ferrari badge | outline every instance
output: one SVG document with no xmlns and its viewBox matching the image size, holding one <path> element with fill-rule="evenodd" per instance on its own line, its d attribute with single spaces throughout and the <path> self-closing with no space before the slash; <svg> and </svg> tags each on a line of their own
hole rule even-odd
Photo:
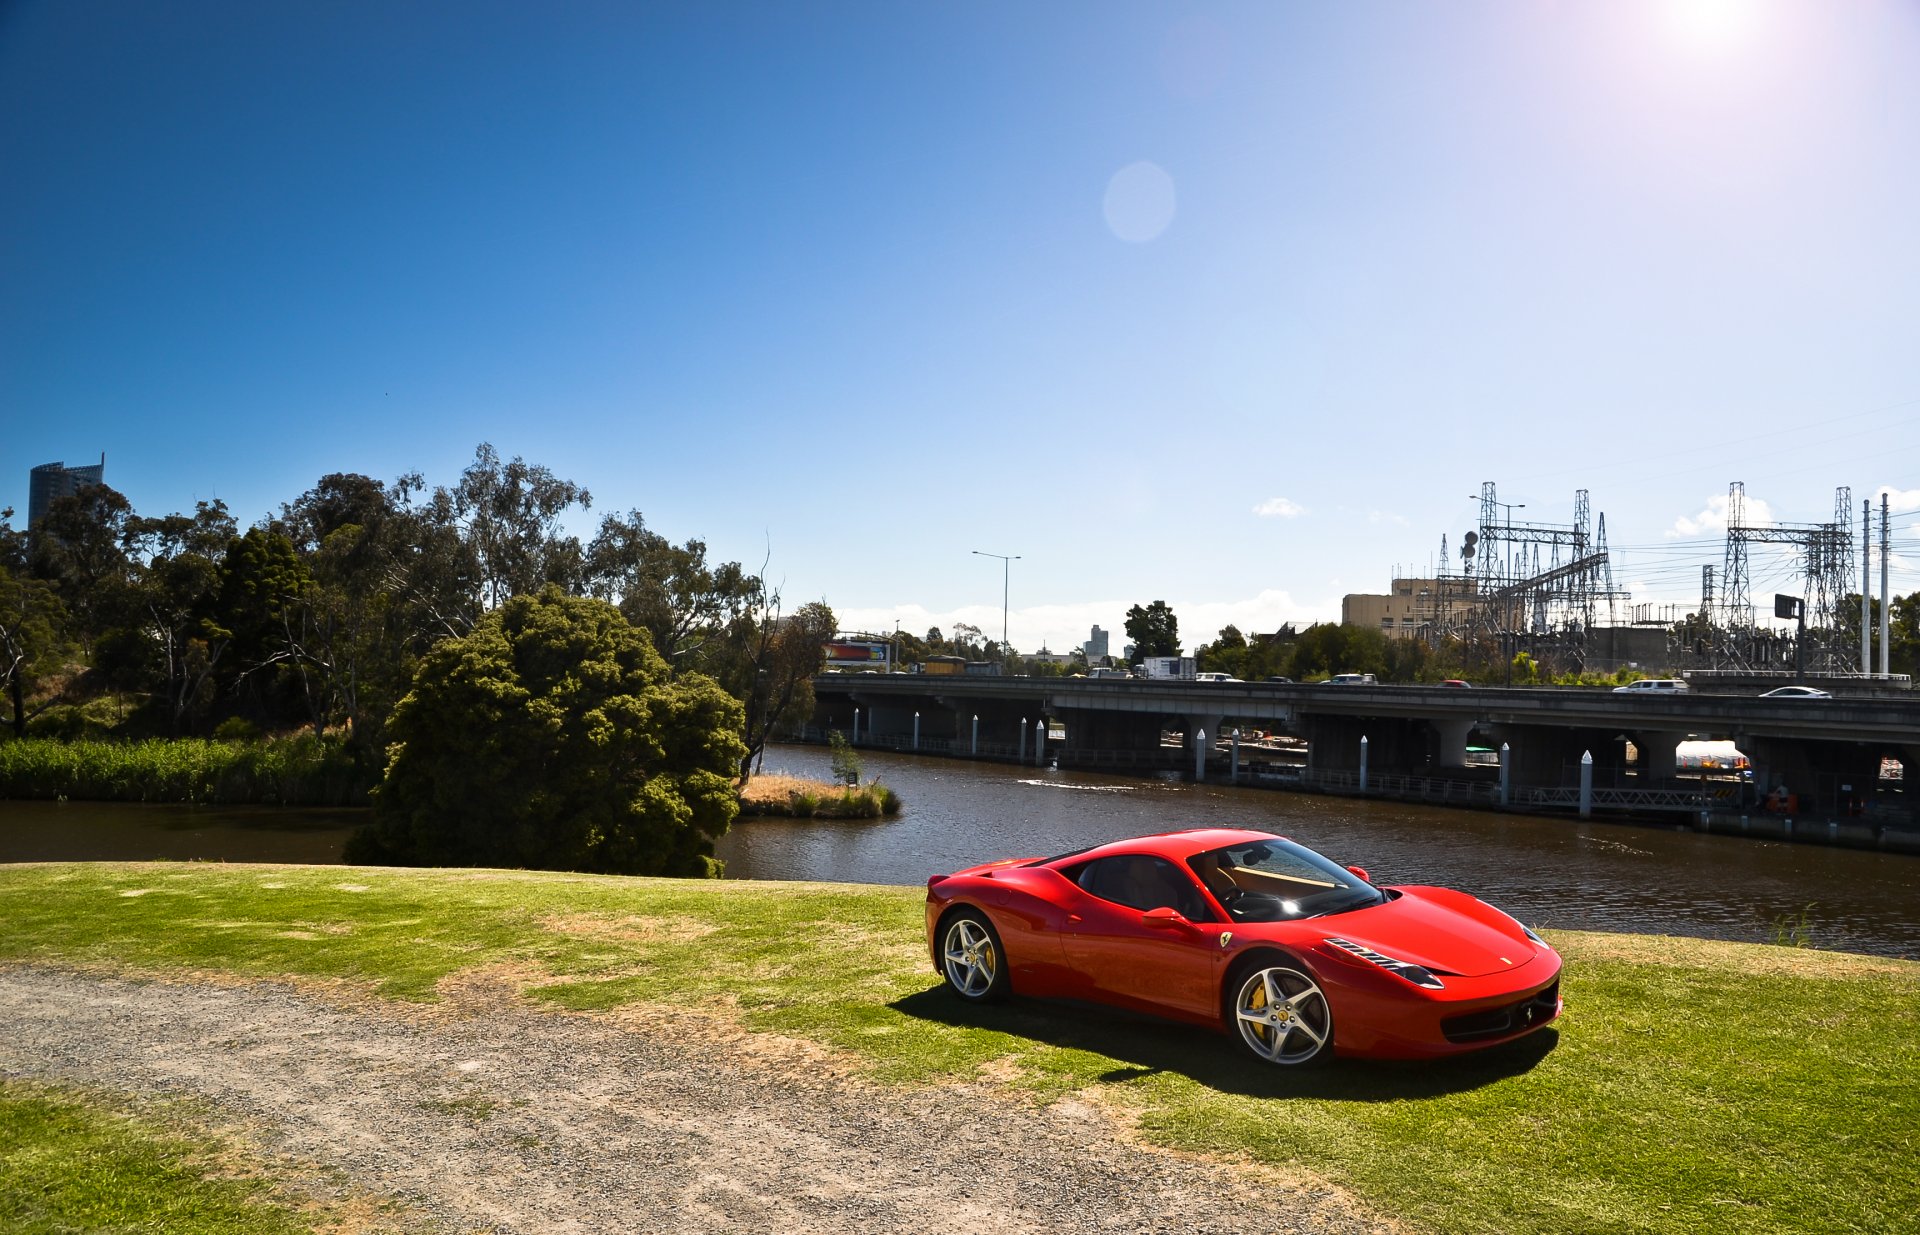
<svg viewBox="0 0 1920 1235">
<path fill-rule="evenodd" d="M 1230 931 L 1222 931 L 1219 937 L 1219 944 L 1224 949 L 1229 946 L 1233 938 L 1233 933 Z"/>
</svg>

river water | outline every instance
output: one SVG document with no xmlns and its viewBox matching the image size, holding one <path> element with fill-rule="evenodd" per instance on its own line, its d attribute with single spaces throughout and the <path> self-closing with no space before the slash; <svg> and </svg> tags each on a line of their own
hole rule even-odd
<svg viewBox="0 0 1920 1235">
<path fill-rule="evenodd" d="M 740 820 L 717 848 L 730 876 L 922 884 L 929 875 L 1000 857 L 1051 855 L 1148 832 L 1207 826 L 1245 827 L 1282 833 L 1388 884 L 1439 884 L 1468 890 L 1536 926 L 1656 933 L 1750 941 L 1772 939 L 1778 920 L 1804 914 L 1815 947 L 1920 958 L 1920 857 L 1697 833 L 1684 828 L 1505 814 L 949 760 L 862 752 L 865 770 L 900 792 L 907 809 L 894 820 L 832 821 L 765 818 Z M 771 748 L 765 768 L 827 779 L 830 765 L 822 747 Z"/>
<path fill-rule="evenodd" d="M 1815 947 L 1898 956 L 1920 956 L 1920 857 L 1701 834 L 1680 828 L 1513 815 L 864 752 L 865 768 L 901 793 L 907 810 L 897 819 L 862 821 L 746 819 L 718 845 L 730 877 L 920 884 L 929 876 L 998 857 L 1051 855 L 1146 832 L 1205 826 L 1249 827 L 1288 835 L 1387 884 L 1439 884 L 1466 889 L 1539 926 L 1766 941 L 1782 920 L 1803 914 Z M 0 801 L 0 861 L 129 860 L 153 859 L 333 863 L 364 812 L 275 808 L 212 808 Z M 826 779 L 829 759 L 821 747 L 783 747 L 769 751 L 766 768 Z"/>
</svg>

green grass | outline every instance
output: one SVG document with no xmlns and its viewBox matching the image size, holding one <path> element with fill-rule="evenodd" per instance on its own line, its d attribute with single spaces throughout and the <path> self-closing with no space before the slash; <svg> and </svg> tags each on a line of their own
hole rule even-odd
<svg viewBox="0 0 1920 1235">
<path fill-rule="evenodd" d="M 921 895 L 915 889 L 764 883 L 702 883 L 530 873 L 137 864 L 0 867 L 0 959 L 348 980 L 392 999 L 431 1000 L 441 979 L 484 966 L 526 982 L 526 996 L 559 1009 L 601 1010 L 635 1002 L 689 1008 L 835 1047 L 877 1081 L 919 1088 L 962 1079 L 1042 1101 L 1081 1091 L 1136 1115 L 1144 1135 L 1161 1145 L 1307 1170 L 1419 1229 L 1452 1232 L 1905 1231 L 1920 1198 L 1920 964 L 1791 948 L 1564 932 L 1550 935 L 1569 960 L 1561 1025 L 1508 1048 L 1435 1066 L 1346 1063 L 1302 1075 L 1241 1061 L 1224 1037 L 1143 1019 L 1023 1001 L 992 1009 L 964 1008 L 938 988 L 922 943 Z"/>
<path fill-rule="evenodd" d="M 0 741 L 0 798 L 218 804 L 367 805 L 371 778 L 355 766 L 341 739 L 322 739 L 305 732 L 284 737 L 237 742 L 196 739 L 151 739 L 133 742 L 39 738 Z"/>
<path fill-rule="evenodd" d="M 48 1089 L 0 1080 L 0 1229 L 15 1235 L 63 1235 L 70 1232 L 165 1232 L 169 1235 L 286 1235 L 311 1232 L 315 1227 L 267 1196 L 271 1185 L 259 1178 L 231 1178 L 232 1164 L 222 1159 L 221 1146 L 209 1139 L 101 1109 L 91 1102 Z"/>
</svg>

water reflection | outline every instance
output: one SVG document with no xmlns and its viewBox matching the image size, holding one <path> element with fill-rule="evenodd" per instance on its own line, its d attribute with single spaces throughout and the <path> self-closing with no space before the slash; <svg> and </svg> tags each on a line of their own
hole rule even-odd
<svg viewBox="0 0 1920 1235">
<path fill-rule="evenodd" d="M 0 801 L 0 862 L 190 860 L 338 864 L 348 835 L 367 818 L 366 810 L 274 807 L 205 807 L 93 802 Z"/>
<path fill-rule="evenodd" d="M 743 820 L 718 847 L 732 877 L 921 883 L 930 875 L 996 857 L 1058 853 L 1147 832 L 1202 826 L 1244 826 L 1285 833 L 1341 861 L 1365 866 L 1378 882 L 1461 886 L 1540 926 L 1756 940 L 1771 938 L 1776 920 L 1807 910 L 1813 943 L 1824 948 L 1907 956 L 1920 955 L 1920 859 L 1903 855 L 1705 835 L 1684 829 L 1508 815 L 1014 767 L 863 752 L 866 768 L 903 794 L 908 811 L 894 821 Z M 769 752 L 767 767 L 825 778 L 828 755 L 820 748 L 786 747 Z"/>
</svg>

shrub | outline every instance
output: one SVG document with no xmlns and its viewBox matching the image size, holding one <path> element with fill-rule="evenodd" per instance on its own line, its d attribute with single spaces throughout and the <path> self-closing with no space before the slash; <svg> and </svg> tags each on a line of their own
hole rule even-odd
<svg viewBox="0 0 1920 1235">
<path fill-rule="evenodd" d="M 467 636 L 440 642 L 424 658 L 386 730 L 393 743 L 384 778 L 375 795 L 375 822 L 349 843 L 348 860 L 420 865 L 482 865 L 632 874 L 711 875 L 713 840 L 725 832 L 739 809 L 735 780 L 745 754 L 742 707 L 710 678 L 694 672 L 673 676 L 646 636 L 607 602 L 568 596 L 551 585 L 538 596 L 516 597 L 482 619 Z"/>
</svg>

